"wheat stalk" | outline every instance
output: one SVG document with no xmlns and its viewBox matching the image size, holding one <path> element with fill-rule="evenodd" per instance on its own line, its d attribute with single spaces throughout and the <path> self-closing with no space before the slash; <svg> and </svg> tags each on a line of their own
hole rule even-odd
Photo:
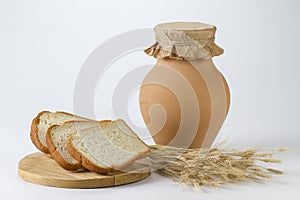
<svg viewBox="0 0 300 200">
<path fill-rule="evenodd" d="M 151 152 L 148 156 L 151 162 L 152 168 L 162 175 L 168 177 L 181 184 L 186 184 L 194 186 L 196 190 L 201 186 L 219 186 L 225 183 L 237 183 L 243 181 L 257 181 L 266 178 L 271 178 L 273 174 L 282 174 L 283 172 L 279 170 L 263 166 L 262 163 L 280 163 L 281 161 L 273 158 L 274 152 L 261 152 L 257 149 L 250 149 L 242 151 L 231 149 L 220 149 L 216 148 L 208 149 L 188 149 L 168 146 L 160 145 L 153 145 L 151 148 Z"/>
</svg>

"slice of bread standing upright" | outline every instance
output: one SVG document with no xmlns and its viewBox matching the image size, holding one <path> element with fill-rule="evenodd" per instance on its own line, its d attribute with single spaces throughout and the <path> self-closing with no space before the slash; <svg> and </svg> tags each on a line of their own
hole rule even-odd
<svg viewBox="0 0 300 200">
<path fill-rule="evenodd" d="M 67 148 L 72 157 L 74 158 L 86 168 L 91 171 L 102 174 L 106 174 L 113 169 L 117 169 L 119 170 L 129 165 L 134 161 L 147 155 L 151 151 L 150 147 L 145 144 L 126 124 L 123 120 L 117 120 L 102 126 L 95 127 L 79 131 L 77 134 L 70 137 Z"/>
<path fill-rule="evenodd" d="M 100 126 L 112 122 L 109 120 L 105 120 L 101 121 L 70 121 L 66 122 L 61 125 L 53 125 L 49 128 L 48 129 L 46 137 L 47 146 L 50 153 L 56 162 L 63 168 L 70 171 L 77 170 L 81 168 L 82 168 L 81 164 L 70 155 L 67 150 L 67 145 L 69 137 L 76 134 L 81 130 Z"/>
<path fill-rule="evenodd" d="M 49 151 L 47 147 L 46 140 L 46 135 L 48 128 L 52 125 L 60 125 L 67 121 L 75 120 L 88 121 L 89 119 L 81 117 L 68 113 L 59 111 L 57 112 L 41 111 L 33 120 L 31 126 L 30 137 L 33 144 L 41 151 L 45 153 L 49 154 Z"/>
</svg>

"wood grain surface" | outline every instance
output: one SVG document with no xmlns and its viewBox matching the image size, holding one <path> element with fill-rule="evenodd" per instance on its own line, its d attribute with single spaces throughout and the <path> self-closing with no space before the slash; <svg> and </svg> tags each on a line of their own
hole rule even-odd
<svg viewBox="0 0 300 200">
<path fill-rule="evenodd" d="M 24 157 L 24 158 L 19 161 L 18 169 L 18 173 L 20 177 L 29 182 L 42 185 L 65 188 L 92 188 L 109 187 L 121 185 L 136 182 L 144 179 L 150 175 L 150 171 L 146 164 L 145 160 L 139 160 L 134 163 L 129 167 L 124 169 L 121 171 L 113 171 L 106 175 L 102 175 L 87 171 L 73 172 L 67 171 L 62 168 L 50 157 L 45 154 L 41 153 L 34 153 Z"/>
</svg>

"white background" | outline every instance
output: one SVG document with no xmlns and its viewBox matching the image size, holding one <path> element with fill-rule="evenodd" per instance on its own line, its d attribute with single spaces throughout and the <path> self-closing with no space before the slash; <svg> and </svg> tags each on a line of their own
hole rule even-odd
<svg viewBox="0 0 300 200">
<path fill-rule="evenodd" d="M 24 1 L 0 0 L 0 89 L 1 93 L 0 110 L 0 133 L 2 137 L 0 141 L 1 170 L 0 178 L 1 198 L 48 199 L 118 198 L 127 199 L 223 199 L 235 197 L 237 199 L 280 199 L 284 198 L 295 199 L 300 198 L 298 190 L 300 183 L 299 163 L 300 119 L 299 67 L 300 39 L 300 2 L 296 0 L 268 1 L 211 0 L 207 1 L 194 0 L 188 1 L 171 0 L 133 1 L 50 1 L 30 0 Z M 96 47 L 113 36 L 131 30 L 152 27 L 159 23 L 168 21 L 198 21 L 217 25 L 216 43 L 225 48 L 225 54 L 214 59 L 215 63 L 227 79 L 232 93 L 231 110 L 217 141 L 225 139 L 237 147 L 262 147 L 267 149 L 278 147 L 290 147 L 290 152 L 277 155 L 285 161 L 278 168 L 283 169 L 286 174 L 264 184 L 247 184 L 211 190 L 197 194 L 188 188 L 182 189 L 171 181 L 156 174 L 145 180 L 134 184 L 113 188 L 86 190 L 73 190 L 53 188 L 26 183 L 17 176 L 17 161 L 27 154 L 36 151 L 29 138 L 29 129 L 32 118 L 43 109 L 73 111 L 73 91 L 77 76 L 83 62 Z M 135 58 L 143 64 L 155 63 L 155 60 L 139 52 L 115 63 L 113 67 L 117 72 L 119 68 L 124 73 L 131 68 Z M 108 92 L 104 99 L 95 93 L 95 112 L 98 118 L 113 118 L 109 105 L 112 94 Z M 128 106 L 132 121 L 139 126 L 143 126 L 139 113 L 136 94 L 133 94 Z M 117 78 L 113 70 L 105 78 L 106 91 L 112 91 Z"/>
</svg>

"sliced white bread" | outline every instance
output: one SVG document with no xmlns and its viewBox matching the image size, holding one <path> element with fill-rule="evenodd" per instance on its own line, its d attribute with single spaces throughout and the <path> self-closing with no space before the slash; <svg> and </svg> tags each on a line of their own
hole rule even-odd
<svg viewBox="0 0 300 200">
<path fill-rule="evenodd" d="M 134 161 L 147 155 L 150 151 L 150 147 L 145 144 L 126 124 L 123 120 L 116 120 L 111 123 L 98 127 L 89 128 L 78 132 L 78 134 L 71 136 L 68 142 L 68 146 L 67 148 L 72 157 L 76 159 L 83 166 L 89 170 L 98 173 L 102 174 L 106 174 L 113 169 L 117 169 L 119 170 L 129 165 Z"/>
<path fill-rule="evenodd" d="M 67 121 L 76 120 L 80 120 L 85 121 L 90 120 L 82 117 L 81 117 L 68 113 L 59 111 L 54 113 L 47 111 L 41 111 L 33 120 L 31 126 L 30 138 L 34 145 L 41 151 L 45 153 L 49 154 L 49 151 L 47 147 L 46 140 L 46 134 L 49 127 L 53 125 L 60 125 Z"/>
<path fill-rule="evenodd" d="M 99 121 L 101 122 L 93 121 L 70 121 L 66 122 L 61 125 L 53 125 L 49 127 L 47 132 L 46 139 L 48 149 L 50 153 L 57 163 L 63 168 L 70 171 L 77 170 L 81 168 L 82 168 L 81 164 L 70 155 L 67 150 L 67 145 L 69 137 L 84 129 L 87 129 L 92 127 L 96 127 L 112 122 L 109 120 Z"/>
</svg>

